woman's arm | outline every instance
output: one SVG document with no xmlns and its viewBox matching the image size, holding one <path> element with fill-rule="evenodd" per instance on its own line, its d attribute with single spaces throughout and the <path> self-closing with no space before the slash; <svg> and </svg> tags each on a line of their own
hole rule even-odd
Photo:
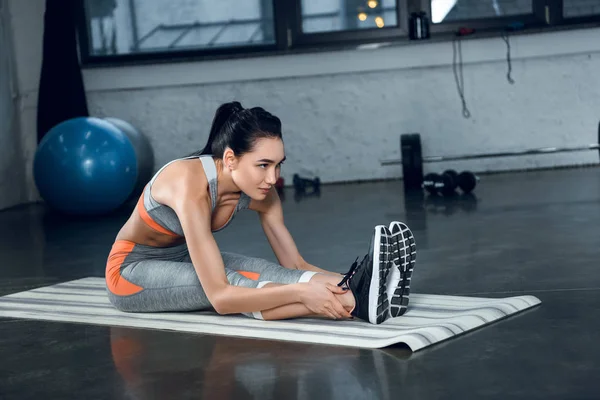
<svg viewBox="0 0 600 400">
<path fill-rule="evenodd" d="M 305 261 L 300 254 L 296 245 L 292 237 L 284 223 L 283 209 L 278 194 L 273 188 L 266 199 L 259 204 L 250 206 L 258 212 L 263 230 L 280 264 L 286 268 L 293 269 L 312 271 L 328 274 L 332 274 L 332 272 L 319 268 Z"/>
<path fill-rule="evenodd" d="M 213 236 L 211 228 L 211 206 L 208 191 L 208 183 L 201 170 L 195 171 L 182 162 L 168 166 L 158 177 L 153 186 L 153 195 L 157 201 L 172 208 L 178 216 L 183 229 L 192 263 L 202 286 L 213 308 L 220 314 L 236 313 L 260 311 L 294 303 L 303 302 L 303 295 L 310 290 L 306 284 L 298 284 L 279 287 L 265 287 L 258 290 L 253 288 L 235 287 L 229 284 L 220 250 Z"/>
<path fill-rule="evenodd" d="M 211 304 L 219 314 L 237 313 L 259 311 L 270 309 L 284 305 L 303 302 L 303 293 L 308 289 L 306 284 L 297 284 L 274 287 L 266 287 L 259 290 L 252 288 L 237 287 L 229 284 L 226 276 L 224 264 L 220 251 L 211 231 L 210 207 L 207 196 L 202 194 L 191 197 L 189 193 L 180 197 L 182 200 L 173 205 L 182 225 L 191 259 L 202 286 Z"/>
<path fill-rule="evenodd" d="M 266 286 L 260 289 L 242 287 L 230 285 L 225 274 L 225 269 L 222 257 L 211 231 L 210 208 L 208 198 L 204 199 L 200 197 L 195 200 L 184 200 L 176 207 L 185 234 L 190 257 L 205 292 L 213 308 L 220 314 L 234 314 L 277 309 L 283 306 L 295 305 L 272 315 L 289 315 L 290 310 L 304 310 L 300 313 L 304 315 L 306 309 L 315 314 L 337 318 L 349 317 L 348 312 L 335 296 L 344 293 L 343 289 L 330 284 L 318 283 L 298 283 L 294 284 Z M 298 308 L 298 303 L 303 304 L 306 308 Z"/>
<path fill-rule="evenodd" d="M 159 176 L 152 187 L 153 195 L 157 201 L 172 208 L 178 216 L 184 232 L 192 263 L 202 286 L 213 308 L 220 314 L 242 313 L 269 310 L 292 304 L 302 303 L 313 313 L 326 316 L 347 314 L 340 302 L 336 299 L 333 293 L 342 294 L 337 287 L 329 287 L 323 284 L 301 283 L 290 285 L 268 285 L 260 289 L 231 286 L 227 278 L 224 263 L 211 229 L 211 206 L 208 191 L 208 183 L 202 171 L 190 169 L 184 162 L 177 162 L 167 167 Z"/>
</svg>

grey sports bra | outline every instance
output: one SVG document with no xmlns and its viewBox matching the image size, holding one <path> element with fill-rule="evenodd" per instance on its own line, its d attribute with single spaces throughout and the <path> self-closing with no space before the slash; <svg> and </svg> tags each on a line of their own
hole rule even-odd
<svg viewBox="0 0 600 400">
<path fill-rule="evenodd" d="M 179 160 L 190 159 L 198 157 L 203 165 L 205 174 L 208 180 L 212 206 L 211 213 L 215 210 L 217 199 L 217 172 L 215 162 L 211 155 L 203 155 L 201 156 L 193 156 L 176 159 L 164 165 L 152 178 L 145 188 L 138 204 L 138 210 L 145 223 L 157 231 L 173 236 L 183 236 L 184 234 L 178 217 L 173 209 L 156 201 L 151 194 L 151 188 L 156 178 L 162 171 L 165 168 L 172 163 Z M 216 232 L 225 228 L 233 219 L 238 211 L 249 208 L 250 198 L 242 192 L 237 205 L 228 220 L 224 225 L 213 231 Z"/>
</svg>

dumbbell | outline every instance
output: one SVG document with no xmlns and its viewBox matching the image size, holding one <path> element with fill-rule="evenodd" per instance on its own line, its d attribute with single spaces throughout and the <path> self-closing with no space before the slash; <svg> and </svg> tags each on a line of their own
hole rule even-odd
<svg viewBox="0 0 600 400">
<path fill-rule="evenodd" d="M 455 171 L 449 170 L 442 174 L 430 173 L 424 176 L 422 187 L 428 192 L 433 195 L 440 193 L 447 196 L 452 195 L 455 191 L 457 186 L 457 182 L 456 178 L 458 175 Z"/>
<path fill-rule="evenodd" d="M 306 192 L 307 188 L 311 188 L 313 192 L 320 192 L 320 179 L 317 177 L 313 179 L 302 178 L 297 174 L 293 174 L 293 183 L 294 187 L 297 192 L 302 193 Z"/>
<path fill-rule="evenodd" d="M 441 175 L 433 173 L 432 174 L 428 174 L 424 177 L 423 186 L 430 194 L 436 194 L 440 193 L 447 196 L 454 194 L 457 187 L 459 187 L 463 193 L 467 194 L 473 191 L 476 186 L 479 179 L 476 175 L 469 171 L 465 171 L 459 174 L 454 170 L 447 170 Z"/>
<path fill-rule="evenodd" d="M 475 188 L 479 180 L 479 177 L 472 173 L 473 172 L 465 171 L 458 175 L 457 180 L 458 185 L 465 194 L 471 193 Z"/>
</svg>

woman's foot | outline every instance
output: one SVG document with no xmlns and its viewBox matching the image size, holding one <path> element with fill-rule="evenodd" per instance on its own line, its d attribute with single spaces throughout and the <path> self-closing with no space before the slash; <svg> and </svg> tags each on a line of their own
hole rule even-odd
<svg viewBox="0 0 600 400">
<path fill-rule="evenodd" d="M 346 285 L 351 291 L 354 296 L 356 305 L 351 315 L 374 324 L 380 324 L 390 316 L 388 297 L 386 286 L 388 275 L 392 266 L 392 258 L 391 233 L 387 226 L 380 225 L 375 227 L 367 256 L 366 254 L 359 264 L 357 259 L 339 285 Z"/>
<path fill-rule="evenodd" d="M 409 302 L 410 288 L 411 279 L 416 259 L 416 247 L 414 237 L 407 225 L 401 222 L 395 221 L 390 223 L 389 230 L 391 232 L 392 256 L 392 260 L 394 264 L 390 272 L 386 289 L 390 306 L 389 311 L 391 317 L 397 317 L 403 315 L 407 310 Z"/>
</svg>

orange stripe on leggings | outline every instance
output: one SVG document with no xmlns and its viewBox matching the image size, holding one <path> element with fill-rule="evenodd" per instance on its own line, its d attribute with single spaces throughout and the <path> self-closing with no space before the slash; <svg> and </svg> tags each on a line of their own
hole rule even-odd
<svg viewBox="0 0 600 400">
<path fill-rule="evenodd" d="M 259 280 L 260 274 L 258 273 L 246 271 L 238 271 L 238 273 L 252 280 L 256 280 L 255 281 Z"/>
<path fill-rule="evenodd" d="M 135 243 L 118 239 L 114 244 L 109 255 L 106 268 L 106 278 L 107 288 L 114 294 L 120 296 L 126 296 L 135 294 L 143 290 L 143 288 L 126 280 L 121 275 L 120 269 L 126 257 L 130 254 L 134 247 Z"/>
<path fill-rule="evenodd" d="M 156 223 L 148 213 L 144 205 L 143 200 L 144 197 L 142 193 L 139 199 L 137 205 L 138 212 L 145 223 L 150 227 L 155 230 L 159 232 L 171 236 L 177 237 L 181 236 L 169 230 L 168 230 Z"/>
</svg>

